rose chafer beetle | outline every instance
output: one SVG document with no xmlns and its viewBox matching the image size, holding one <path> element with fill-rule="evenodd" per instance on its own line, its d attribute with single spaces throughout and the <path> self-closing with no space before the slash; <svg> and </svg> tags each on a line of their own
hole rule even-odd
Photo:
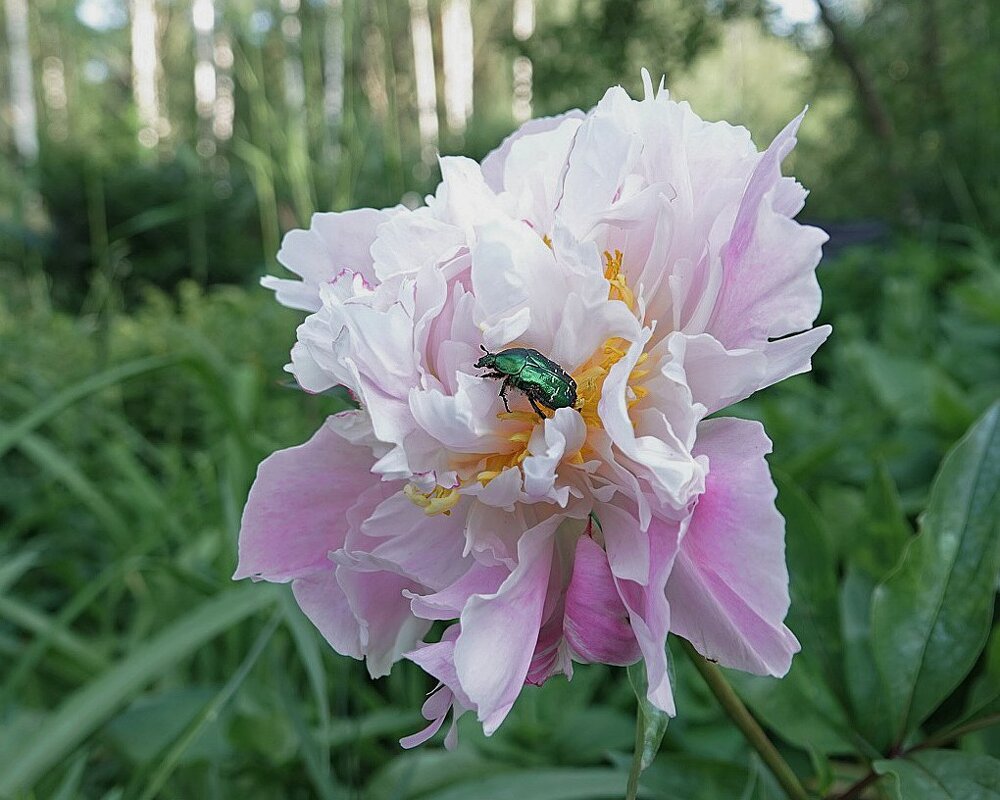
<svg viewBox="0 0 1000 800">
<path fill-rule="evenodd" d="M 481 345 L 484 355 L 475 364 L 476 368 L 491 370 L 482 377 L 502 380 L 499 396 L 503 400 L 506 411 L 510 411 L 506 394 L 508 388 L 514 388 L 525 394 L 533 409 L 543 419 L 547 418 L 540 405 L 552 410 L 575 406 L 577 402 L 577 385 L 575 380 L 559 365 L 536 350 L 528 348 L 510 348 L 497 353 L 491 353 Z"/>
</svg>

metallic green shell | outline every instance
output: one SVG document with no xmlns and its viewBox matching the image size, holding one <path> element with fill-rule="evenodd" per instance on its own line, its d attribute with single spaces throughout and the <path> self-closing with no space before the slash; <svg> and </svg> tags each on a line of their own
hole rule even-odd
<svg viewBox="0 0 1000 800">
<path fill-rule="evenodd" d="M 509 385 L 523 392 L 537 402 L 551 409 L 575 406 L 577 398 L 577 388 L 574 379 L 555 362 L 533 349 L 527 348 L 512 348 L 488 356 L 488 366 L 509 377 Z"/>
</svg>

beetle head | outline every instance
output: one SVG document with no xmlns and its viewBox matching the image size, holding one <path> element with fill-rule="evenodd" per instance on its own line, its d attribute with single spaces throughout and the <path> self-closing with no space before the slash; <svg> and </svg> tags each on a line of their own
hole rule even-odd
<svg viewBox="0 0 1000 800">
<path fill-rule="evenodd" d="M 491 368 L 494 366 L 496 355 L 490 352 L 482 345 L 480 345 L 480 349 L 486 354 L 478 360 L 475 365 L 476 368 Z"/>
</svg>

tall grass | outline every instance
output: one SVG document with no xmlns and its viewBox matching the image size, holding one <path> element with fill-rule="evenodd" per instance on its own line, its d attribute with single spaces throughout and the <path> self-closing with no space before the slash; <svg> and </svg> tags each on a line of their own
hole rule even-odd
<svg viewBox="0 0 1000 800">
<path fill-rule="evenodd" d="M 274 449 L 303 441 L 342 401 L 287 389 L 281 371 L 298 316 L 275 305 L 263 290 L 218 289 L 208 294 L 188 283 L 173 297 L 151 292 L 135 313 L 114 315 L 101 336 L 93 318 L 74 318 L 10 296 L 0 311 L 0 523 L 0 797 L 139 797 L 602 798 L 620 794 L 633 735 L 631 690 L 605 667 L 580 667 L 571 686 L 561 679 L 525 692 L 500 732 L 488 741 L 467 718 L 458 752 L 447 756 L 432 746 L 402 754 L 395 739 L 423 726 L 417 710 L 430 686 L 424 674 L 402 662 L 389 678 L 371 682 L 360 664 L 333 654 L 281 587 L 231 584 L 240 512 L 258 461 Z M 815 525 L 834 560 L 891 566 L 904 546 L 941 454 L 1000 390 L 996 258 L 982 242 L 961 252 L 904 242 L 890 255 L 852 254 L 821 271 L 836 334 L 811 377 L 800 377 L 745 404 L 740 413 L 763 417 L 776 440 L 772 463 L 782 478 L 781 497 L 792 537 Z M 772 786 L 683 660 L 677 662 L 678 717 L 668 729 L 665 751 L 645 778 L 648 797 L 696 797 L 678 775 L 699 778 L 706 797 L 769 797 Z M 769 691 L 793 691 L 795 684 L 737 684 L 767 721 Z M 798 764 L 807 754 L 786 742 L 787 756 Z M 835 532 L 825 529 L 829 518 L 844 523 Z"/>
</svg>

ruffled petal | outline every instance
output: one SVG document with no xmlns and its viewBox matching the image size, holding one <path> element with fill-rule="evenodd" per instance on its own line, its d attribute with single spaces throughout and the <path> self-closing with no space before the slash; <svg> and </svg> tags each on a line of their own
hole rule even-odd
<svg viewBox="0 0 1000 800">
<path fill-rule="evenodd" d="M 276 452 L 261 463 L 243 513 L 239 538 L 239 562 L 233 579 L 249 577 L 282 582 L 332 568 L 326 554 L 341 547 L 348 532 L 345 512 L 372 483 L 371 469 L 374 461 L 370 447 L 351 443 L 342 432 L 356 424 L 363 412 L 349 411 L 329 418 L 310 440 L 301 445 Z"/>
<path fill-rule="evenodd" d="M 641 657 L 638 643 L 629 621 L 629 614 L 620 597 L 604 550 L 588 535 L 579 538 L 576 546 L 572 576 L 567 590 L 563 626 L 563 633 L 577 658 L 584 662 L 623 666 L 633 663 Z"/>
<path fill-rule="evenodd" d="M 300 608 L 336 652 L 357 659 L 364 658 L 359 623 L 352 610 L 343 589 L 337 579 L 333 563 L 326 569 L 292 581 L 293 594 Z"/>
<path fill-rule="evenodd" d="M 706 421 L 700 427 L 697 451 L 707 456 L 710 464 L 705 489 L 694 510 L 666 591 L 673 613 L 672 630 L 692 642 L 701 653 L 726 665 L 759 674 L 784 675 L 800 645 L 782 622 L 789 607 L 788 578 L 784 555 L 784 522 L 774 505 L 776 491 L 764 457 L 772 447 L 759 422 L 722 418 Z"/>
<path fill-rule="evenodd" d="M 360 274 L 371 286 L 376 283 L 370 251 L 378 227 L 401 211 L 402 207 L 379 210 L 367 208 L 346 211 L 314 214 L 308 230 L 291 230 L 284 238 L 276 259 L 285 267 L 303 279 L 299 281 L 266 276 L 261 281 L 262 285 L 275 291 L 277 301 L 289 307 L 314 312 L 321 308 L 320 287 L 330 282 L 344 269 Z"/>
<path fill-rule="evenodd" d="M 507 715 L 525 681 L 539 632 L 552 564 L 553 534 L 561 521 L 560 517 L 551 517 L 521 535 L 518 545 L 518 565 L 496 593 L 488 595 L 475 595 L 469 599 L 461 615 L 462 631 L 455 644 L 455 664 L 460 684 L 477 709 L 486 734 L 491 735 Z"/>
<path fill-rule="evenodd" d="M 681 524 L 654 516 L 648 530 L 650 573 L 645 585 L 615 578 L 620 596 L 629 614 L 629 620 L 644 661 L 648 680 L 647 698 L 653 705 L 672 716 L 676 713 L 670 682 L 667 660 L 666 639 L 671 627 L 671 606 L 665 594 L 665 588 L 677 555 Z"/>
<path fill-rule="evenodd" d="M 724 276 L 708 331 L 729 349 L 754 346 L 810 327 L 819 312 L 821 294 L 814 270 L 821 259 L 821 247 L 828 237 L 821 229 L 801 225 L 774 208 L 775 192 L 781 179 L 780 163 L 796 144 L 795 136 L 804 112 L 781 131 L 759 160 L 743 195 L 729 239 L 721 253 Z M 787 210 L 787 203 L 780 203 L 781 210 Z"/>
</svg>

